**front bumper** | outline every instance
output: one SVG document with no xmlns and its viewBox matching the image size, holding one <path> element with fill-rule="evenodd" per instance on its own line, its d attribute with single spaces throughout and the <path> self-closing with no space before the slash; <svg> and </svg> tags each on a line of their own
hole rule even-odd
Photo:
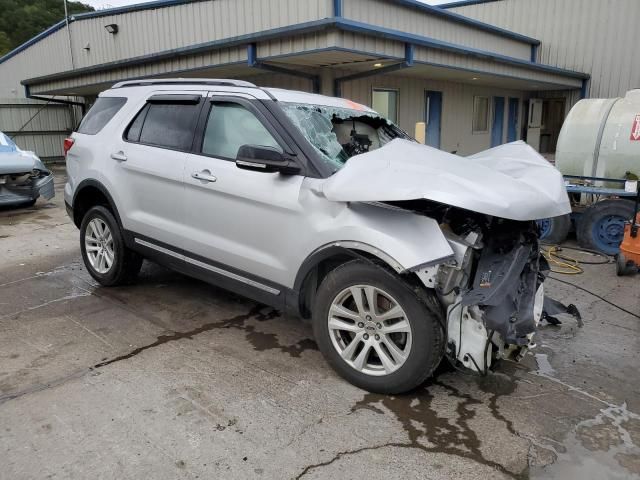
<svg viewBox="0 0 640 480">
<path fill-rule="evenodd" d="M 17 205 L 35 200 L 41 196 L 48 200 L 54 197 L 55 193 L 54 188 L 54 176 L 50 173 L 43 173 L 40 177 L 28 179 L 30 180 L 22 184 L 0 183 L 0 206 Z"/>
</svg>

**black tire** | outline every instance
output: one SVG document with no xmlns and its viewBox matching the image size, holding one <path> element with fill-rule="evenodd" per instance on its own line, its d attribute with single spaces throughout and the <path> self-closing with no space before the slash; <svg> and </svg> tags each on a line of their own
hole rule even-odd
<svg viewBox="0 0 640 480">
<path fill-rule="evenodd" d="M 618 253 L 619 245 L 623 238 L 624 222 L 631 219 L 634 211 L 632 202 L 625 200 L 608 199 L 593 204 L 586 209 L 577 222 L 576 230 L 578 243 L 584 248 L 595 250 L 611 255 Z M 608 219 L 613 219 L 613 225 L 606 226 Z M 613 241 L 619 237 L 619 241 Z"/>
<path fill-rule="evenodd" d="M 568 214 L 543 220 L 549 222 L 548 228 L 545 235 L 539 238 L 545 243 L 558 245 L 565 241 L 571 228 L 571 216 Z"/>
<path fill-rule="evenodd" d="M 134 281 L 141 268 L 143 259 L 140 255 L 126 247 L 121 231 L 113 215 L 108 209 L 103 206 L 95 206 L 87 211 L 82 220 L 80 230 L 80 241 L 82 257 L 87 270 L 94 279 L 104 286 L 114 286 L 128 284 Z M 114 262 L 106 273 L 99 273 L 90 263 L 85 246 L 85 237 L 88 225 L 94 218 L 98 218 L 106 223 L 112 234 L 113 240 Z"/>
<path fill-rule="evenodd" d="M 324 357 L 339 375 L 354 385 L 370 392 L 385 394 L 397 394 L 409 391 L 420 385 L 432 375 L 442 358 L 444 346 L 444 333 L 437 316 L 420 297 L 416 291 L 398 276 L 383 268 L 361 260 L 354 260 L 341 265 L 327 275 L 318 290 L 313 311 L 313 327 L 315 339 Z M 333 344 L 328 324 L 329 312 L 332 303 L 339 294 L 349 287 L 362 284 L 370 285 L 383 290 L 394 298 L 406 314 L 406 319 L 410 324 L 412 335 L 412 343 L 406 360 L 398 369 L 391 373 L 379 376 L 370 375 L 357 370 L 344 361 Z M 426 290 L 422 294 L 430 295 Z"/>
</svg>

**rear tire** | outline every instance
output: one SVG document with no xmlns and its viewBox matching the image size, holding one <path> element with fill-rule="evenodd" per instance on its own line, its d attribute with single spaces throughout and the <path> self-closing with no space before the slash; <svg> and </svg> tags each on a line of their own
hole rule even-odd
<svg viewBox="0 0 640 480">
<path fill-rule="evenodd" d="M 632 218 L 634 211 L 632 202 L 624 200 L 616 200 L 608 199 L 593 204 L 586 209 L 577 223 L 577 238 L 580 245 L 584 248 L 600 251 L 609 255 L 617 254 L 624 235 L 624 224 Z"/>
<path fill-rule="evenodd" d="M 126 247 L 121 231 L 112 213 L 103 206 L 93 206 L 83 217 L 80 229 L 80 236 L 81 252 L 85 266 L 92 277 L 104 286 L 113 286 L 131 283 L 140 271 L 143 259 L 140 255 Z"/>
<path fill-rule="evenodd" d="M 430 377 L 442 358 L 444 345 L 443 332 L 437 316 L 408 284 L 398 276 L 376 265 L 360 260 L 355 260 L 344 264 L 329 273 L 318 289 L 313 314 L 313 328 L 316 341 L 325 358 L 338 374 L 354 385 L 367 391 L 384 394 L 397 394 L 414 389 Z"/>
</svg>

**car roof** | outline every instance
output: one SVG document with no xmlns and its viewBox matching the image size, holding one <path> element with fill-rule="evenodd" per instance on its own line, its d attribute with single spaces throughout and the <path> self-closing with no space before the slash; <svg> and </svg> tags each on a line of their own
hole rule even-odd
<svg viewBox="0 0 640 480">
<path fill-rule="evenodd" d="M 165 79 L 143 79 L 120 82 L 116 84 L 110 89 L 103 92 L 99 96 L 120 97 L 144 96 L 152 92 L 168 90 L 173 91 L 191 91 L 214 90 L 219 92 L 240 93 L 247 94 L 260 100 L 275 100 L 285 102 L 308 104 L 339 108 L 345 108 L 372 113 L 376 113 L 367 106 L 346 99 L 299 91 L 276 88 L 261 88 L 249 82 L 231 79 L 216 79 L 198 78 L 194 79 L 176 78 L 169 78 Z"/>
</svg>

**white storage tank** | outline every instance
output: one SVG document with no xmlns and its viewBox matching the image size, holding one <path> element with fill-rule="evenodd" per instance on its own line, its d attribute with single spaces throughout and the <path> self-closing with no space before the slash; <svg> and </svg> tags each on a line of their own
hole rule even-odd
<svg viewBox="0 0 640 480">
<path fill-rule="evenodd" d="M 579 101 L 570 111 L 562 127 L 558 140 L 555 160 L 556 166 L 564 175 L 575 175 L 623 179 L 628 172 L 640 177 L 640 88 L 628 91 L 624 98 L 604 99 L 587 99 Z"/>
</svg>

